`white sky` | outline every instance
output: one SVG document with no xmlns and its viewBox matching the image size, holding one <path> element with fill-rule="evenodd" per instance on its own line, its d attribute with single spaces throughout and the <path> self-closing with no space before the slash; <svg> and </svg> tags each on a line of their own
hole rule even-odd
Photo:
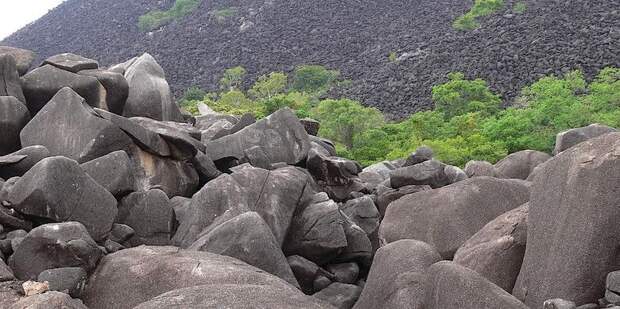
<svg viewBox="0 0 620 309">
<path fill-rule="evenodd" d="M 34 21 L 48 12 L 48 11 L 57 6 L 65 0 L 0 0 L 0 40 L 3 39 L 24 26 Z"/>
</svg>

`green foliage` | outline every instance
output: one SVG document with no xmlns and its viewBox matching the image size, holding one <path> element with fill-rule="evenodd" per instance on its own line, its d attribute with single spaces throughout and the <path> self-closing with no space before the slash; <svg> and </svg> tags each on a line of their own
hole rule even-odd
<svg viewBox="0 0 620 309">
<path fill-rule="evenodd" d="M 216 19 L 220 23 L 226 20 L 227 18 L 232 17 L 236 15 L 238 11 L 238 7 L 225 7 L 227 8 L 223 8 L 211 11 L 210 14 L 212 14 Z"/>
<path fill-rule="evenodd" d="M 220 80 L 220 85 L 221 89 L 226 90 L 230 90 L 239 89 L 247 73 L 247 72 L 241 65 L 236 67 L 230 68 L 225 71 L 222 78 Z"/>
<path fill-rule="evenodd" d="M 432 98 L 435 103 L 436 109 L 444 114 L 446 119 L 456 116 L 471 112 L 479 112 L 486 116 L 491 115 L 499 111 L 501 103 L 500 97 L 490 91 L 485 81 L 481 79 L 477 79 L 472 81 L 464 79 L 463 73 L 452 73 L 448 75 L 449 79 L 447 83 L 433 87 L 432 92 Z"/>
<path fill-rule="evenodd" d="M 328 91 L 339 76 L 339 72 L 335 70 L 329 70 L 322 66 L 318 65 L 304 65 L 296 67 L 293 79 L 292 89 L 296 91 L 315 94 L 319 94 Z"/>
<path fill-rule="evenodd" d="M 288 81 L 287 75 L 281 72 L 272 72 L 271 74 L 265 75 L 260 76 L 253 86 L 249 91 L 250 95 L 257 99 L 270 99 L 274 96 L 283 93 L 286 89 Z"/>
<path fill-rule="evenodd" d="M 526 3 L 522 2 L 518 2 L 514 4 L 513 8 L 513 12 L 514 12 L 518 14 L 522 14 L 526 11 L 527 7 Z"/>
<path fill-rule="evenodd" d="M 390 52 L 389 56 L 388 54 L 388 59 L 390 62 L 395 63 L 397 60 L 397 56 L 396 52 Z"/>
<path fill-rule="evenodd" d="M 149 12 L 139 17 L 138 26 L 141 31 L 150 31 L 158 28 L 174 20 L 181 19 L 195 10 L 200 4 L 202 0 L 176 0 L 175 4 L 170 9 L 165 11 L 155 10 Z"/>
<path fill-rule="evenodd" d="M 455 29 L 464 31 L 473 30 L 480 26 L 477 20 L 477 18 L 490 15 L 491 14 L 502 8 L 504 4 L 504 0 L 475 0 L 473 7 L 468 12 L 463 15 L 459 17 L 453 22 L 453 26 Z"/>
<path fill-rule="evenodd" d="M 353 148 L 353 143 L 355 139 L 359 134 L 363 134 L 366 130 L 377 127 L 383 124 L 384 119 L 380 111 L 374 108 L 365 107 L 355 101 L 347 99 L 334 100 L 328 99 L 320 102 L 311 115 L 321 123 L 320 135 L 325 137 L 334 141 L 342 144 L 349 149 Z"/>
</svg>

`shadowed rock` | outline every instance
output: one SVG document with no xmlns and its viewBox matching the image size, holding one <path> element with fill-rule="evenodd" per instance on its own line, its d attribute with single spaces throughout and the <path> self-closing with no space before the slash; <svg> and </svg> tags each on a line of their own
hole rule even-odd
<svg viewBox="0 0 620 309">
<path fill-rule="evenodd" d="M 132 246 L 144 245 L 169 245 L 174 232 L 176 222 L 174 211 L 165 192 L 155 189 L 144 192 L 135 192 L 130 194 L 121 200 L 118 208 L 119 210 L 116 222 L 128 225 L 134 230 L 135 234 L 126 241 Z"/>
<path fill-rule="evenodd" d="M 313 295 L 315 298 L 320 299 L 330 304 L 336 308 L 341 309 L 348 309 L 352 308 L 355 303 L 358 299 L 362 290 L 361 288 L 355 285 L 349 284 L 345 284 L 336 282 L 329 285 L 328 287 Z"/>
<path fill-rule="evenodd" d="M 102 240 L 107 236 L 111 229 L 113 221 L 117 213 L 115 198 L 83 171 L 75 161 L 64 157 L 51 157 L 42 160 L 17 181 L 10 191 L 8 200 L 13 208 L 26 215 L 42 218 L 56 222 L 77 221 L 83 224 L 94 239 L 98 241 Z"/>
<path fill-rule="evenodd" d="M 532 307 L 538 306 L 547 299 L 560 298 L 573 301 L 578 305 L 595 302 L 604 295 L 605 277 L 608 273 L 619 269 L 617 262 L 617 246 L 611 244 L 620 243 L 620 227 L 617 223 L 620 218 L 620 208 L 618 208 L 618 192 L 620 192 L 620 168 L 620 133 L 611 133 L 589 140 L 562 152 L 542 165 L 533 180 L 532 191 L 528 216 L 527 243 L 524 259 L 513 293 L 518 298 L 524 300 L 525 304 Z"/>
<path fill-rule="evenodd" d="M 81 164 L 81 168 L 99 184 L 115 196 L 117 197 L 122 196 L 134 190 L 134 183 L 132 171 L 132 164 L 129 157 L 125 151 L 116 151 L 88 162 Z"/>
<path fill-rule="evenodd" d="M 81 267 L 88 271 L 94 269 L 98 261 L 103 254 L 89 234 L 83 225 L 77 222 L 66 222 L 41 225 L 28 233 L 9 260 L 10 266 L 13 270 L 17 278 L 24 280 L 36 280 L 39 274 L 44 270 L 62 267 Z"/>
<path fill-rule="evenodd" d="M 24 104 L 14 97 L 10 96 L 0 96 L 0 155 L 4 155 L 16 151 L 21 148 L 20 136 L 20 132 L 27 124 L 30 119 L 30 114 Z"/>
<path fill-rule="evenodd" d="M 405 196 L 390 204 L 380 227 L 379 236 L 383 242 L 389 243 L 399 239 L 416 239 L 427 242 L 435 247 L 444 258 L 451 258 L 458 248 L 485 225 L 496 217 L 525 203 L 529 197 L 529 188 L 527 182 L 520 180 L 511 180 L 486 177 L 476 177 L 438 189 L 420 192 Z"/>
<path fill-rule="evenodd" d="M 20 134 L 22 146 L 43 145 L 48 149 L 51 155 L 62 155 L 80 162 L 89 161 L 117 150 L 123 150 L 133 143 L 127 135 L 111 122 L 94 115 L 92 109 L 84 104 L 84 99 L 70 88 L 62 88 L 45 106 L 23 129 Z"/>
<path fill-rule="evenodd" d="M 130 309 L 159 295 L 177 289 L 201 285 L 213 285 L 219 294 L 226 290 L 221 288 L 226 284 L 235 285 L 251 284 L 260 286 L 271 287 L 284 293 L 301 293 L 295 288 L 283 280 L 238 260 L 233 258 L 200 251 L 183 250 L 176 247 L 156 247 L 143 246 L 135 248 L 122 250 L 103 258 L 95 272 L 91 276 L 82 299 L 90 309 Z M 251 301 L 251 299 L 244 298 L 236 301 Z"/>
<path fill-rule="evenodd" d="M 12 56 L 4 54 L 0 54 L 0 96 L 11 96 L 16 98 L 21 102 L 25 104 L 26 102 L 19 77 L 15 60 Z"/>
<path fill-rule="evenodd" d="M 2 157 L 0 157 L 0 177 L 7 179 L 18 176 L 22 176 L 24 174 L 37 163 L 50 155 L 48 149 L 43 146 L 37 145 L 23 148 L 15 152 Z"/>
<path fill-rule="evenodd" d="M 123 75 L 113 72 L 105 70 L 83 70 L 77 73 L 80 75 L 90 76 L 96 78 L 106 91 L 106 104 L 109 111 L 118 115 L 122 115 L 123 110 L 128 96 L 129 86 Z"/>
<path fill-rule="evenodd" d="M 17 69 L 20 76 L 26 74 L 35 58 L 36 58 L 36 54 L 33 52 L 28 50 L 12 47 L 4 46 L 0 46 L 0 55 L 8 55 L 12 56 L 15 60 Z"/>
</svg>

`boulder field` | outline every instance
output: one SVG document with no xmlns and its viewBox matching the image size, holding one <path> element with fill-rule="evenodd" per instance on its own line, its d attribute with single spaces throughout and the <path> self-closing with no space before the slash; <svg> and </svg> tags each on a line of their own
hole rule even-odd
<svg viewBox="0 0 620 309">
<path fill-rule="evenodd" d="M 363 168 L 356 162 L 336 156 L 332 142 L 315 136 L 319 122 L 298 119 L 290 109 L 282 109 L 263 119 L 218 114 L 205 107 L 201 116 L 186 115 L 176 106 L 162 68 L 148 53 L 105 69 L 97 61 L 73 54 L 59 54 L 45 60 L 40 67 L 30 70 L 32 57 L 15 57 L 28 52 L 3 46 L 0 50 L 0 81 L 6 82 L 0 101 L 0 308 L 138 309 L 157 308 L 311 308 L 368 309 L 379 308 L 454 309 L 538 308 L 559 309 L 612 308 L 620 303 L 620 264 L 617 247 L 620 242 L 620 212 L 618 206 L 620 187 L 620 132 L 597 124 L 558 133 L 554 155 L 528 150 L 514 153 L 496 163 L 470 161 L 463 170 L 436 160 L 431 149 L 422 146 L 408 157 Z"/>
</svg>

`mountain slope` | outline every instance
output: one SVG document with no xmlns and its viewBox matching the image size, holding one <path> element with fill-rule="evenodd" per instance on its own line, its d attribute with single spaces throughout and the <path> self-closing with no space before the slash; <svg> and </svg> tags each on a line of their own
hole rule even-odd
<svg viewBox="0 0 620 309">
<path fill-rule="evenodd" d="M 215 89 L 222 72 L 227 68 L 240 65 L 248 70 L 250 81 L 259 75 L 278 70 L 290 71 L 298 64 L 316 63 L 340 70 L 344 78 L 351 80 L 351 85 L 334 93 L 348 96 L 379 108 L 393 117 L 402 117 L 412 112 L 432 107 L 430 96 L 431 86 L 445 81 L 447 72 L 462 71 L 469 77 L 482 77 L 509 102 L 523 86 L 546 74 L 559 73 L 578 68 L 584 70 L 588 77 L 604 66 L 620 66 L 620 0 L 566 1 L 552 0 L 524 1 L 527 10 L 522 14 L 512 13 L 513 1 L 507 0 L 503 9 L 491 16 L 481 19 L 481 28 L 466 33 L 452 29 L 452 21 L 470 8 L 472 2 L 461 0 L 414 1 L 399 0 L 387 1 L 354 0 L 284 1 L 204 0 L 194 12 L 153 32 L 143 33 L 137 27 L 138 17 L 153 9 L 169 8 L 175 1 L 69 0 L 42 18 L 12 35 L 1 43 L 34 50 L 43 58 L 61 52 L 70 51 L 100 60 L 105 64 L 117 63 L 142 52 L 150 52 L 162 64 L 176 93 L 194 84 L 210 90 Z M 235 7 L 233 16 L 219 19 L 213 11 Z M 398 57 L 398 61 L 389 60 L 390 53 Z"/>
</svg>

